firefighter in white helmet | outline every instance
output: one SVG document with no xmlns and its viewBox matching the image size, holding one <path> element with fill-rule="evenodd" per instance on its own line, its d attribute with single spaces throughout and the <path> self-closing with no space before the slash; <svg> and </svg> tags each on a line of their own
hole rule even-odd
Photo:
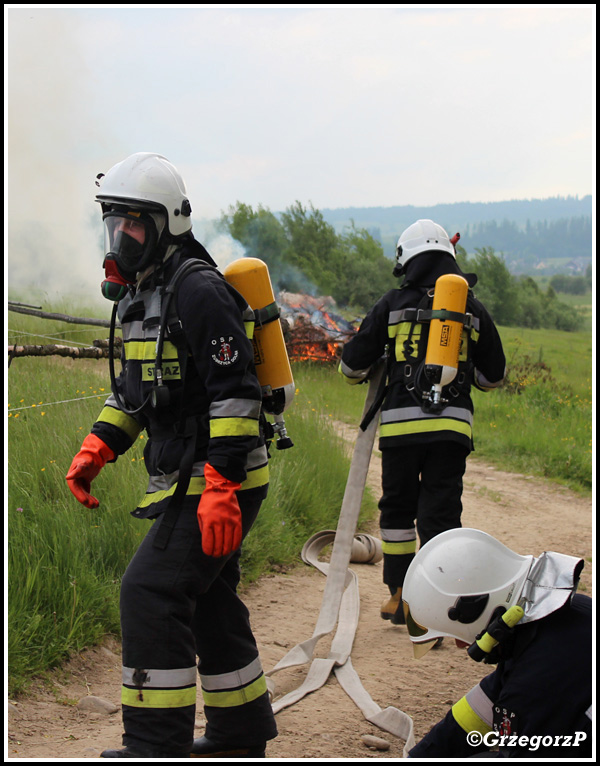
<svg viewBox="0 0 600 766">
<path fill-rule="evenodd" d="M 407 626 L 416 658 L 422 657 L 442 636 L 454 638 L 458 646 L 467 647 L 471 659 L 499 666 L 453 706 L 446 716 L 410 751 L 410 757 L 429 758 L 468 757 L 494 750 L 499 757 L 528 758 L 586 758 L 592 754 L 592 599 L 575 593 L 584 560 L 554 552 L 545 552 L 539 557 L 518 554 L 481 530 L 462 528 L 442 532 L 418 551 L 407 572 L 403 589 L 403 605 Z"/>
<path fill-rule="evenodd" d="M 399 237 L 394 275 L 404 278 L 400 288 L 390 290 L 375 305 L 364 319 L 358 333 L 344 346 L 340 369 L 350 384 L 367 380 L 372 366 L 384 355 L 388 361 L 387 387 L 381 399 L 380 449 L 382 454 L 382 496 L 379 502 L 382 545 L 384 556 L 383 579 L 390 592 L 381 606 L 380 616 L 394 624 L 404 624 L 401 596 L 404 577 L 416 550 L 418 536 L 422 545 L 444 530 L 461 526 L 462 482 L 468 453 L 473 449 L 473 417 L 472 384 L 485 392 L 499 386 L 504 379 L 506 362 L 499 334 L 489 313 L 470 289 L 476 282 L 475 274 L 463 274 L 456 260 L 455 247 L 459 234 L 450 239 L 443 226 L 424 218 L 412 224 Z M 441 398 L 434 402 L 429 396 L 427 349 L 437 315 L 448 318 L 447 326 L 459 327 L 455 378 L 441 388 Z M 433 312 L 439 281 L 449 278 L 464 284 L 463 314 L 448 311 L 444 314 Z"/>
<path fill-rule="evenodd" d="M 247 609 L 238 596 L 240 546 L 258 513 L 268 487 L 268 459 L 261 408 L 261 388 L 255 373 L 251 340 L 254 314 L 242 296 L 225 281 L 207 251 L 192 235 L 191 208 L 183 181 L 175 167 L 160 154 L 136 153 L 118 164 L 97 181 L 106 237 L 103 294 L 114 303 L 113 324 L 118 313 L 123 336 L 122 371 L 117 377 L 111 361 L 112 391 L 66 476 L 75 498 L 89 509 L 99 506 L 89 486 L 105 464 L 124 454 L 145 429 L 148 436 L 144 454 L 149 486 L 133 515 L 142 519 L 156 519 L 123 576 L 121 592 L 123 655 L 122 713 L 124 726 L 123 749 L 104 750 L 102 758 L 227 757 L 234 749 L 236 758 L 265 757 L 265 743 L 277 735 L 274 718 Z M 206 721 L 205 736 L 194 741 L 197 672 L 200 676 Z"/>
</svg>

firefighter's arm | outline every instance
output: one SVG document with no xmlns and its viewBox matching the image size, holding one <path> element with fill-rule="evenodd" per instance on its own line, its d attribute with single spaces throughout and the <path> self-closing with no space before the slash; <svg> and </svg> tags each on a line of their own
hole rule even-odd
<svg viewBox="0 0 600 766">
<path fill-rule="evenodd" d="M 354 385 L 368 381 L 372 368 L 384 354 L 388 339 L 387 321 L 388 311 L 384 296 L 365 317 L 356 335 L 347 342 L 344 346 L 338 370 L 349 384 Z"/>
<path fill-rule="evenodd" d="M 215 557 L 226 556 L 239 548 L 242 540 L 242 518 L 237 495 L 246 476 L 247 454 L 258 445 L 261 407 L 261 389 L 253 369 L 253 350 L 244 325 L 243 310 L 247 304 L 238 301 L 227 284 L 215 276 L 204 273 L 190 275 L 180 289 L 178 296 L 179 313 L 199 376 L 199 384 L 204 387 L 208 399 L 209 435 L 207 462 L 204 468 L 206 487 L 201 496 L 197 511 L 198 522 L 202 535 L 202 546 L 204 554 Z"/>
<path fill-rule="evenodd" d="M 479 330 L 477 341 L 474 345 L 473 358 L 474 367 L 473 384 L 477 389 L 486 392 L 490 391 L 501 386 L 506 376 L 506 360 L 500 336 L 496 327 L 491 317 L 485 308 L 480 304 Z"/>
<path fill-rule="evenodd" d="M 235 303 L 240 297 L 217 275 L 204 272 L 190 274 L 182 284 L 178 292 L 178 310 L 198 375 L 198 385 L 204 390 L 208 404 L 209 431 L 208 462 L 226 479 L 239 483 L 245 480 L 247 456 L 258 444 L 262 394 L 253 367 L 253 350 L 244 325 L 242 306 Z"/>
<path fill-rule="evenodd" d="M 471 757 L 478 753 L 489 750 L 489 746 L 484 739 L 485 735 L 492 731 L 492 702 L 478 685 L 454 705 L 442 721 L 435 725 L 416 746 L 409 751 L 410 758 Z"/>
</svg>

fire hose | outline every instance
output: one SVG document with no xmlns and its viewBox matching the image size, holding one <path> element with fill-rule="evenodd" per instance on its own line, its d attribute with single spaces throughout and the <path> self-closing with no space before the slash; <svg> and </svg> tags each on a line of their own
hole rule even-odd
<svg viewBox="0 0 600 766">
<path fill-rule="evenodd" d="M 365 718 L 376 726 L 405 741 L 404 757 L 415 744 L 412 719 L 405 713 L 393 707 L 381 709 L 364 688 L 352 664 L 350 655 L 358 623 L 360 601 L 357 576 L 349 567 L 349 561 L 357 559 L 368 560 L 376 554 L 375 540 L 367 535 L 355 535 L 363 495 L 379 418 L 373 417 L 364 429 L 360 429 L 356 440 L 336 532 L 327 530 L 312 536 L 305 544 L 302 551 L 303 560 L 325 574 L 327 578 L 318 619 L 312 637 L 294 646 L 266 675 L 274 713 L 294 704 L 308 694 L 317 690 L 325 684 L 332 671 L 344 690 L 361 710 Z M 271 676 L 284 669 L 310 663 L 304 682 L 299 687 L 279 699 L 274 699 L 275 686 Z M 372 370 L 363 416 L 367 414 L 378 397 L 385 382 L 385 364 L 381 362 Z M 313 657 L 318 642 L 334 630 L 337 623 L 337 628 L 327 657 Z M 321 550 L 333 541 L 330 563 L 321 562 L 318 557 Z"/>
</svg>

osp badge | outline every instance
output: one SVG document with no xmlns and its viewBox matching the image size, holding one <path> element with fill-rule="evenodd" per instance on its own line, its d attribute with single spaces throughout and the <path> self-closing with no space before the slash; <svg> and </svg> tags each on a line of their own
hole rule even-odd
<svg viewBox="0 0 600 766">
<path fill-rule="evenodd" d="M 232 348 L 233 335 L 227 337 L 221 337 L 218 339 L 213 339 L 211 342 L 212 346 L 215 347 L 215 352 L 212 356 L 213 361 L 222 366 L 228 366 L 234 363 L 237 359 L 239 353 L 237 349 Z"/>
</svg>

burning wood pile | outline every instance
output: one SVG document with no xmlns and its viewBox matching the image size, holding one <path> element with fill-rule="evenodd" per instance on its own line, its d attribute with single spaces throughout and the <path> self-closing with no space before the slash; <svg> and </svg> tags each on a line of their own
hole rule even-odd
<svg viewBox="0 0 600 766">
<path fill-rule="evenodd" d="M 322 362 L 335 362 L 339 361 L 344 343 L 354 335 L 356 330 L 352 324 L 335 313 L 336 305 L 332 297 L 318 297 L 281 291 L 276 298 L 280 311 L 286 344 L 289 356 L 292 361 L 308 360 Z"/>
</svg>

